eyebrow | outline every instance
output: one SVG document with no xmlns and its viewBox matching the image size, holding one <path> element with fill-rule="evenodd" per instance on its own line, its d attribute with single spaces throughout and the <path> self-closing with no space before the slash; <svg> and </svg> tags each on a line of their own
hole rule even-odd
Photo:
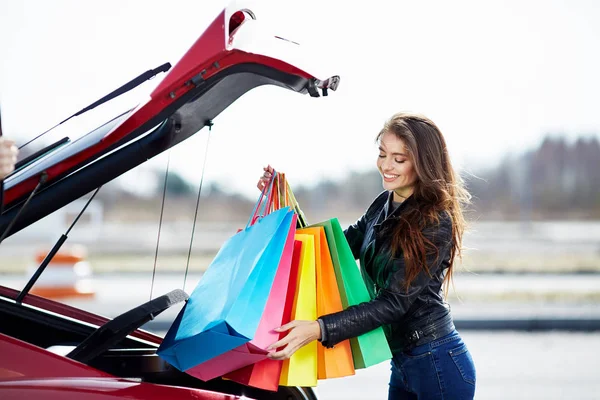
<svg viewBox="0 0 600 400">
<path fill-rule="evenodd" d="M 394 153 L 391 154 L 394 155 L 395 155 L 407 157 L 407 155 L 403 153 L 394 152 Z M 380 146 L 379 145 L 379 150 L 383 152 L 385 152 L 385 150 Z"/>
</svg>

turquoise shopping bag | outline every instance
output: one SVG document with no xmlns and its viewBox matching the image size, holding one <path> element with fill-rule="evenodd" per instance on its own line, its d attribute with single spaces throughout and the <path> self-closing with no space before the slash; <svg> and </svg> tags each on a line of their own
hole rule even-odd
<svg viewBox="0 0 600 400">
<path fill-rule="evenodd" d="M 180 370 L 184 371 L 249 342 L 255 334 L 269 295 L 291 226 L 294 213 L 287 207 L 260 218 L 232 237 L 222 246 L 183 308 L 169 330 L 157 352 L 161 357 Z"/>
</svg>

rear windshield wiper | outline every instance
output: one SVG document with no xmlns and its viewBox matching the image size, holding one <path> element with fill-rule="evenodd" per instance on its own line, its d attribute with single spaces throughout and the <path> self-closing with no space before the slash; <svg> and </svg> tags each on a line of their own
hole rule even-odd
<svg viewBox="0 0 600 400">
<path fill-rule="evenodd" d="M 147 71 L 105 96 L 70 116 L 57 124 L 24 144 L 19 146 L 19 150 L 47 133 L 53 129 L 73 118 L 82 114 L 116 97 L 133 89 L 146 81 L 151 79 L 158 74 L 162 72 L 167 72 L 171 67 L 171 63 L 166 63 L 156 68 Z"/>
</svg>

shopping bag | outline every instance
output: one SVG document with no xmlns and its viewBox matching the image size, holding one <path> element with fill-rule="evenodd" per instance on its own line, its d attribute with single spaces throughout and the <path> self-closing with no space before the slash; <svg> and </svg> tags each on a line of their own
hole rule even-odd
<svg viewBox="0 0 600 400">
<path fill-rule="evenodd" d="M 250 386 L 272 391 L 278 390 L 283 361 L 277 360 L 265 359 L 255 364 L 249 365 L 225 375 L 224 378 L 228 379 Z M 293 308 L 298 278 L 302 245 L 301 241 L 295 240 L 289 277 L 285 299 L 283 315 L 279 325 L 279 327 L 291 321 L 291 317 Z M 285 336 L 288 332 L 282 332 L 273 342 L 277 341 Z"/>
<path fill-rule="evenodd" d="M 324 228 L 322 227 L 313 227 L 298 230 L 297 232 L 303 234 L 310 234 L 314 237 L 315 243 L 316 265 L 316 294 L 317 316 L 338 312 L 343 310 L 340 294 L 338 287 L 332 260 L 329 250 Z M 318 379 L 323 379 L 340 377 L 354 375 L 355 371 L 350 343 L 348 339 L 339 343 L 334 348 L 326 348 L 319 342 L 317 346 L 317 375 Z"/>
<path fill-rule="evenodd" d="M 371 300 L 349 245 L 337 218 L 311 225 L 312 226 L 320 226 L 324 228 L 333 263 L 342 304 L 344 308 Z M 380 327 L 350 340 L 355 369 L 366 368 L 392 358 L 390 349 L 382 327 Z"/>
<path fill-rule="evenodd" d="M 291 318 L 293 320 L 310 320 L 314 321 L 316 318 L 316 296 L 315 245 L 313 236 L 304 234 L 296 234 L 296 239 L 302 241 L 302 247 L 298 280 Z M 284 361 L 279 384 L 283 386 L 316 386 L 317 382 L 317 342 L 313 341 L 296 351 L 289 359 Z"/>
<path fill-rule="evenodd" d="M 169 330 L 157 352 L 161 357 L 180 370 L 185 371 L 224 353 L 240 347 L 253 339 L 268 299 L 290 230 L 294 214 L 289 208 L 284 208 L 267 215 L 230 238 L 219 251 Z"/>
<path fill-rule="evenodd" d="M 186 373 L 206 381 L 226 374 L 230 372 L 266 359 L 268 352 L 266 348 L 279 339 L 279 334 L 273 330 L 281 325 L 290 275 L 297 216 L 293 214 L 286 242 L 266 304 L 254 336 L 249 342 L 213 358 L 187 370 Z"/>
<path fill-rule="evenodd" d="M 286 199 L 288 199 L 288 203 L 291 208 L 295 211 L 298 216 L 298 227 L 306 227 L 308 224 L 306 218 L 297 201 L 294 195 L 288 181 L 285 182 L 286 188 Z"/>
</svg>

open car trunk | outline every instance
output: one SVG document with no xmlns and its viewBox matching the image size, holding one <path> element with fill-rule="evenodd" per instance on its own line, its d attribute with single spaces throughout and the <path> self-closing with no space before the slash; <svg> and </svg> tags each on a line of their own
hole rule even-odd
<svg viewBox="0 0 600 400">
<path fill-rule="evenodd" d="M 256 21 L 251 11 L 226 8 L 158 85 L 146 102 L 116 117 L 76 140 L 64 139 L 21 165 L 5 182 L 4 210 L 0 215 L 0 232 L 9 236 L 188 138 L 199 131 L 243 94 L 256 87 L 269 84 L 317 97 L 337 88 L 338 76 L 319 79 L 287 59 L 285 54 L 293 54 L 299 45 L 275 36 L 265 37 L 277 55 L 252 50 L 250 44 L 255 42 L 252 26 Z M 209 392 L 238 395 L 263 399 L 314 399 L 313 390 L 304 388 L 282 387 L 276 393 L 247 387 L 221 378 L 204 382 L 174 368 L 155 354 L 163 338 L 137 329 L 164 310 L 187 299 L 185 292 L 176 290 L 126 312 L 112 320 L 27 293 L 44 268 L 43 264 L 21 292 L 0 285 L 0 398 L 46 398 L 49 394 L 82 388 L 73 378 L 95 379 L 86 384 L 91 393 L 109 396 L 103 387 L 124 385 L 120 378 L 140 383 L 141 393 L 128 394 L 129 398 L 154 400 L 157 388 L 179 390 L 163 398 L 180 396 L 182 388 L 206 390 L 205 395 L 190 398 L 215 398 Z"/>
<path fill-rule="evenodd" d="M 15 290 L 0 286 L 0 351 L 5 361 L 0 363 L 0 371 L 7 370 L 6 365 L 12 362 L 22 364 L 28 378 L 49 378 L 58 373 L 70 378 L 69 364 L 75 362 L 91 367 L 81 372 L 82 376 L 98 377 L 98 371 L 111 376 L 146 383 L 186 387 L 259 399 L 317 399 L 311 388 L 280 387 L 277 393 L 245 386 L 232 381 L 219 378 L 204 382 L 176 369 L 155 354 L 162 338 L 138 328 L 168 306 L 185 300 L 187 296 L 180 290 L 175 290 L 170 303 L 162 295 L 111 320 L 53 301 L 30 294 L 22 305 L 14 301 L 19 292 Z M 39 363 L 32 363 L 31 354 Z M 53 358 L 53 364 L 43 358 Z M 0 380 L 7 377 L 0 372 Z M 61 356 L 57 363 L 56 355 Z"/>
</svg>

